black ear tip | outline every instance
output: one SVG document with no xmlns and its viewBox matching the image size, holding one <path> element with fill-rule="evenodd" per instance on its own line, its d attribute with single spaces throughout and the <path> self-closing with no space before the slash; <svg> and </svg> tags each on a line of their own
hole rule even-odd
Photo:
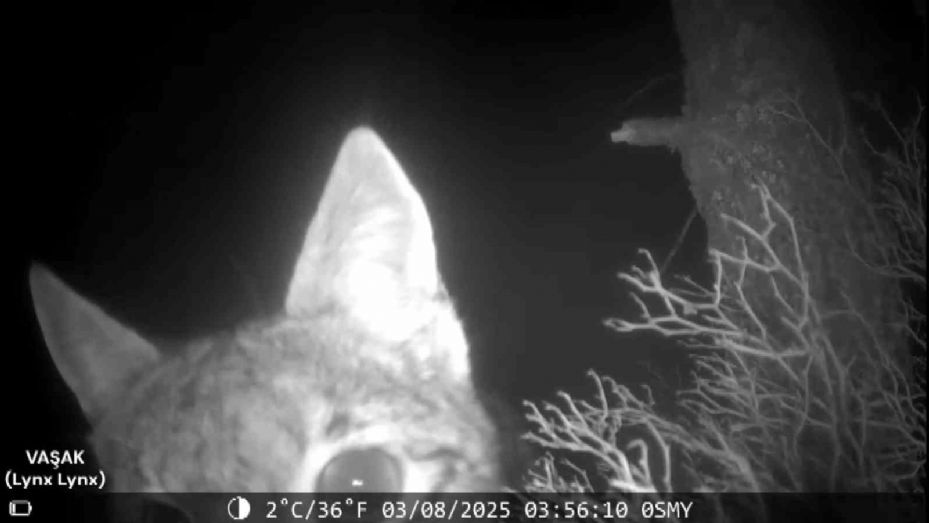
<svg viewBox="0 0 929 523">
<path fill-rule="evenodd" d="M 365 125 L 361 125 L 354 128 L 347 134 L 347 139 L 352 138 L 356 138 L 360 139 L 365 138 L 369 139 L 374 138 L 380 140 L 380 136 L 378 134 L 374 129 L 370 127 Z"/>
<path fill-rule="evenodd" d="M 31 287 L 35 287 L 38 285 L 42 285 L 53 277 L 50 270 L 45 265 L 38 262 L 31 262 L 29 269 L 29 279 Z"/>
<path fill-rule="evenodd" d="M 60 299 L 63 295 L 67 295 L 70 290 L 69 286 L 63 281 L 50 269 L 45 265 L 34 261 L 29 268 L 29 288 L 34 301 L 43 302 Z"/>
<path fill-rule="evenodd" d="M 361 126 L 353 129 L 347 134 L 343 142 L 343 147 L 354 149 L 356 148 L 364 150 L 386 150 L 388 149 L 384 141 L 376 131 L 369 127 Z"/>
<path fill-rule="evenodd" d="M 30 284 L 33 288 L 40 286 L 47 287 L 51 285 L 61 285 L 61 282 L 47 266 L 39 262 L 34 262 L 30 264 L 29 273 L 29 278 Z"/>
</svg>

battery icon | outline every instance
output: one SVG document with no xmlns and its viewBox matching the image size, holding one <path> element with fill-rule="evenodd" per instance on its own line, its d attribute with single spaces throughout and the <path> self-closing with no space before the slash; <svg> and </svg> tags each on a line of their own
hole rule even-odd
<svg viewBox="0 0 929 523">
<path fill-rule="evenodd" d="M 32 507 L 31 503 L 27 500 L 13 500 L 9 502 L 9 515 L 16 517 L 23 517 L 30 516 L 32 511 Z"/>
</svg>

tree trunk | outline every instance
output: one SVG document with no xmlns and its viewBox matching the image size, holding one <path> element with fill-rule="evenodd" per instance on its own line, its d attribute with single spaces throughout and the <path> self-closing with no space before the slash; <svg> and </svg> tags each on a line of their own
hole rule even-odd
<svg viewBox="0 0 929 523">
<path fill-rule="evenodd" d="M 667 145 L 681 153 L 683 170 L 708 231 L 708 248 L 737 256 L 747 251 L 754 260 L 772 259 L 765 249 L 746 245 L 744 234 L 725 217 L 732 217 L 759 231 L 764 229 L 766 211 L 757 187 L 764 186 L 792 219 L 800 248 L 794 248 L 788 219 L 775 217 L 777 225 L 766 243 L 797 276 L 809 281 L 808 293 L 816 305 L 811 322 L 823 326 L 842 366 L 860 360 L 857 352 L 878 347 L 897 358 L 907 357 L 905 337 L 900 325 L 902 303 L 899 282 L 876 272 L 859 258 L 894 241 L 893 230 L 876 215 L 874 197 L 876 181 L 866 168 L 862 143 L 848 119 L 848 107 L 822 33 L 802 0 L 741 1 L 737 0 L 672 0 L 673 11 L 684 58 L 686 96 L 681 118 L 647 118 L 626 121 L 612 140 L 637 145 Z M 756 273 L 741 283 L 764 324 L 774 327 L 778 347 L 803 342 L 795 333 L 797 326 L 785 326 L 779 311 L 805 303 L 801 292 L 782 296 L 776 278 Z M 856 419 L 861 413 L 841 410 L 849 403 L 845 397 L 858 392 L 841 387 L 854 381 L 837 375 L 837 384 L 814 390 L 815 397 L 831 396 L 836 418 Z M 803 481 L 808 490 L 842 490 L 843 477 L 834 466 L 831 477 L 821 477 L 819 468 Z M 823 453 L 822 441 L 802 440 L 798 441 L 811 457 Z M 868 450 L 852 459 L 867 463 Z M 833 441 L 833 448 L 853 447 Z"/>
<path fill-rule="evenodd" d="M 814 296 L 825 310 L 844 310 L 855 306 L 872 325 L 887 325 L 888 313 L 900 304 L 896 283 L 876 275 L 851 254 L 852 247 L 862 253 L 882 231 L 875 229 L 870 196 L 872 182 L 860 156 L 859 140 L 848 120 L 847 106 L 821 34 L 802 1 L 774 0 L 766 2 L 675 0 L 672 4 L 685 62 L 686 98 L 682 118 L 639 119 L 624 122 L 623 128 L 613 134 L 613 140 L 638 145 L 666 145 L 678 150 L 699 211 L 707 226 L 709 248 L 735 254 L 740 252 L 739 236 L 723 218 L 724 214 L 760 227 L 763 209 L 755 186 L 764 184 L 795 221 L 801 245 L 802 263 L 811 276 Z M 772 241 L 786 253 L 788 237 L 775 234 Z"/>
</svg>

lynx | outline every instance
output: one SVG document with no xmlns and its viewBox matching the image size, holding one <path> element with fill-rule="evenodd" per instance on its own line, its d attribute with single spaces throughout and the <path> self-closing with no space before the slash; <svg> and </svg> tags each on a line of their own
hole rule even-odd
<svg viewBox="0 0 929 523">
<path fill-rule="evenodd" d="M 281 313 L 187 345 L 183 351 L 169 355 L 65 285 L 44 266 L 33 265 L 30 275 L 31 292 L 41 331 L 55 363 L 92 426 L 91 446 L 113 490 L 140 492 L 235 491 L 342 492 L 351 491 L 410 492 L 494 491 L 499 481 L 496 433 L 472 386 L 468 350 L 463 330 L 438 273 L 431 226 L 424 204 L 392 153 L 373 130 L 362 127 L 351 132 L 343 142 L 295 265 Z"/>
</svg>

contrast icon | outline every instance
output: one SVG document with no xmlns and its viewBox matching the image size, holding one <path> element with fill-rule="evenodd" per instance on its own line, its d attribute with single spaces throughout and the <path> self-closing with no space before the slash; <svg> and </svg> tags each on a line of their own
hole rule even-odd
<svg viewBox="0 0 929 523">
<path fill-rule="evenodd" d="M 239 496 L 235 496 L 227 503 L 227 512 L 231 519 L 238 521 L 246 519 L 250 513 L 250 504 L 246 498 Z"/>
</svg>

